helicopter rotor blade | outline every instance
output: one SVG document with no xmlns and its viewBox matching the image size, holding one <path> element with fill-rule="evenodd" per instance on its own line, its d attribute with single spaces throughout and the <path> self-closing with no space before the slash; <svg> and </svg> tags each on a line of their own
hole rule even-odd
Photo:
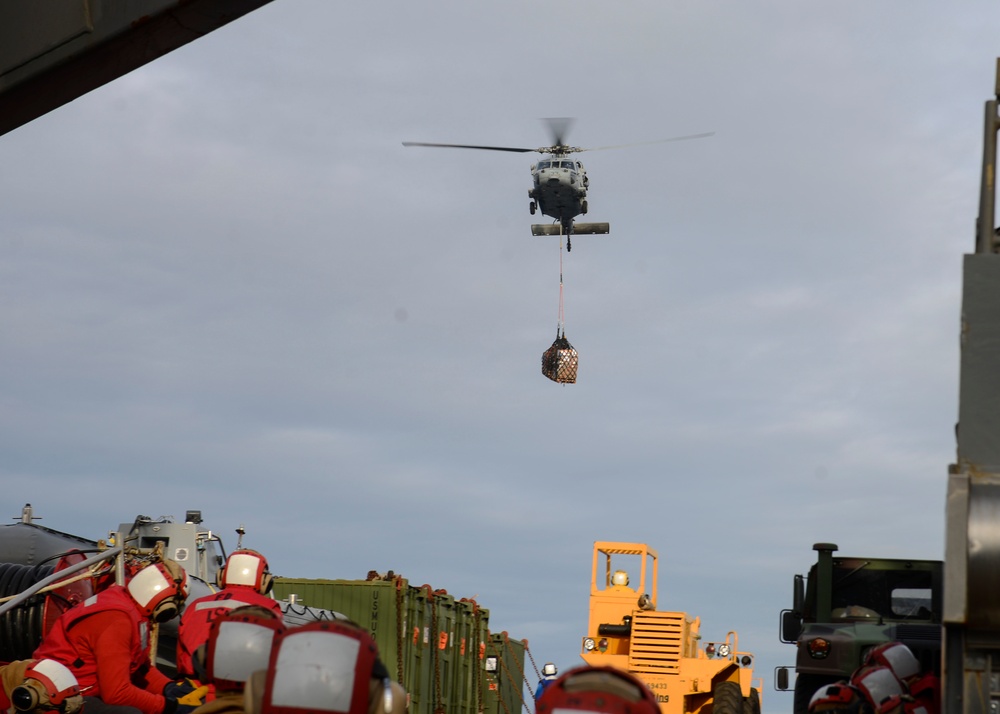
<svg viewBox="0 0 1000 714">
<path fill-rule="evenodd" d="M 531 148 L 502 147 L 494 146 L 470 145 L 443 143 L 411 142 L 402 142 L 404 146 L 417 146 L 428 147 L 451 148 L 457 148 L 498 151 L 521 153 L 529 153 L 537 151 L 537 149 Z"/>
<path fill-rule="evenodd" d="M 580 151 L 594 151 L 625 148 L 686 140 L 696 139 L 709 137 L 715 135 L 715 131 L 705 133 L 668 138 L 668 139 L 650 141 L 608 146 L 596 147 L 585 149 L 580 149 Z"/>
<path fill-rule="evenodd" d="M 553 146 L 561 146 L 565 145 L 565 137 L 574 121 L 574 118 L 568 117 L 553 117 L 542 120 L 547 123 L 552 140 Z"/>
</svg>

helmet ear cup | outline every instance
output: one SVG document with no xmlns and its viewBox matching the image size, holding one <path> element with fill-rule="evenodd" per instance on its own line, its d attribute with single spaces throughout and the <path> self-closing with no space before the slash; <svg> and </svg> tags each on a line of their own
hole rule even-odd
<svg viewBox="0 0 1000 714">
<path fill-rule="evenodd" d="M 180 610 L 177 603 L 174 598 L 168 598 L 157 605 L 154 609 L 151 615 L 152 619 L 159 623 L 164 623 L 178 616 Z"/>
<path fill-rule="evenodd" d="M 14 688 L 11 692 L 10 699 L 14 709 L 20 712 L 29 712 L 40 706 L 42 698 L 41 684 L 36 681 L 29 680 L 24 683 Z"/>
</svg>

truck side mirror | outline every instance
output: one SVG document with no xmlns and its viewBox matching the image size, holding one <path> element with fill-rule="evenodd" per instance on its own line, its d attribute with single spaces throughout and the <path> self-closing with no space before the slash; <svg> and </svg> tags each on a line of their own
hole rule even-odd
<svg viewBox="0 0 1000 714">
<path fill-rule="evenodd" d="M 786 667 L 776 667 L 775 689 L 779 691 L 789 691 L 789 669 Z"/>
<path fill-rule="evenodd" d="M 796 643 L 802 631 L 802 622 L 801 617 L 797 612 L 790 610 L 781 610 L 780 635 L 780 641 L 787 643 Z"/>
</svg>

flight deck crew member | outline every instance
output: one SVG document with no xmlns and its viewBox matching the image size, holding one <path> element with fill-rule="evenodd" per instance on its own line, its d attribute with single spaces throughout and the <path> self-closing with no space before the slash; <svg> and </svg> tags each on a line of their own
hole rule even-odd
<svg viewBox="0 0 1000 714">
<path fill-rule="evenodd" d="M 195 600 L 188 604 L 181 619 L 178 631 L 177 668 L 179 676 L 198 678 L 191 659 L 198 647 L 208 643 L 211 622 L 222 613 L 240 607 L 251 605 L 263 607 L 273 612 L 280 620 L 282 616 L 280 604 L 268 595 L 273 583 L 273 577 L 270 572 L 267 561 L 261 553 L 247 549 L 239 549 L 231 554 L 217 576 L 219 591 Z"/>
<path fill-rule="evenodd" d="M 645 684 L 633 675 L 612 667 L 597 667 L 585 666 L 568 671 L 549 686 L 536 703 L 536 714 L 597 714 L 660 714 L 660 708 L 655 696 Z"/>
<path fill-rule="evenodd" d="M 282 619 L 269 608 L 252 605 L 223 611 L 211 622 L 208 642 L 194 651 L 192 661 L 201 681 L 215 688 L 211 699 L 202 704 L 193 714 L 244 714 L 246 709 L 244 696 L 246 683 L 254 672 L 267 670 L 274 638 L 285 630 Z"/>
<path fill-rule="evenodd" d="M 629 576 L 625 570 L 617 570 L 612 574 L 610 591 L 615 592 L 626 592 L 630 593 L 634 592 L 630 586 Z"/>
<path fill-rule="evenodd" d="M 541 697 L 546 688 L 557 678 L 558 671 L 556 666 L 554 663 L 548 662 L 543 665 L 542 672 L 542 677 L 537 686 L 534 697 L 536 700 Z"/>
<path fill-rule="evenodd" d="M 36 659 L 48 658 L 56 660 L 71 669 L 84 693 L 84 705 L 88 714 L 172 714 L 177 710 L 178 700 L 162 694 L 172 681 L 150 664 L 148 629 L 151 622 L 165 622 L 179 614 L 188 593 L 187 572 L 175 561 L 165 559 L 141 568 L 124 586 L 113 585 L 64 612 L 33 654 Z"/>
<path fill-rule="evenodd" d="M 342 620 L 313 622 L 290 628 L 275 636 L 267 669 L 252 673 L 246 684 L 244 699 L 245 714 L 284 714 L 295 711 L 328 714 L 404 714 L 407 710 L 407 694 L 401 685 L 391 679 L 385 666 L 379 659 L 377 646 L 369 634 L 353 623 Z"/>
<path fill-rule="evenodd" d="M 50 659 L 14 661 L 0 667 L 0 712 L 20 712 L 26 714 L 44 714 L 48 712 L 59 712 L 59 714 L 76 714 L 82 707 L 83 701 L 77 680 L 69 669 L 60 663 Z"/>
</svg>

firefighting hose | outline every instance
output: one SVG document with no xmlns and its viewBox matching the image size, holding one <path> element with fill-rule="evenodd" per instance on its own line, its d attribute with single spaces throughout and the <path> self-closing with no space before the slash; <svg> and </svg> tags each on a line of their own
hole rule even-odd
<svg viewBox="0 0 1000 714">
<path fill-rule="evenodd" d="M 63 569 L 53 573 L 34 584 L 29 588 L 0 605 L 0 616 L 21 604 L 34 595 L 54 584 L 65 579 L 67 575 L 71 575 L 106 560 L 110 557 L 119 555 L 124 549 L 120 546 L 116 546 Z"/>
</svg>

